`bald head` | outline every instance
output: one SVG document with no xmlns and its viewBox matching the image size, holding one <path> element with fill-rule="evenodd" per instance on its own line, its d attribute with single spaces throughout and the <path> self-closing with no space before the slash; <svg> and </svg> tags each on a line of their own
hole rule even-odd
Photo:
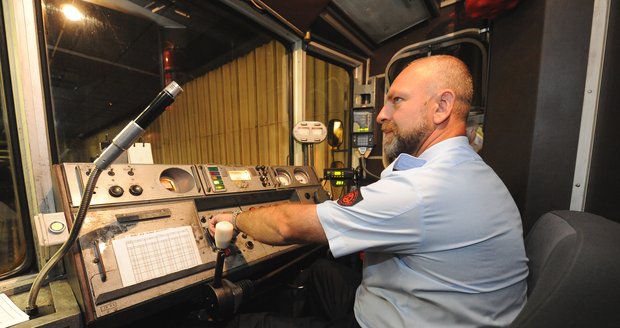
<svg viewBox="0 0 620 328">
<path fill-rule="evenodd" d="M 428 82 L 427 89 L 431 94 L 443 89 L 450 89 L 454 91 L 456 98 L 454 109 L 454 115 L 458 118 L 466 121 L 471 104 L 473 93 L 473 86 L 472 77 L 467 66 L 459 59 L 455 57 L 447 55 L 436 55 L 418 59 L 412 62 L 401 74 L 407 75 L 412 74 L 422 74 Z"/>
<path fill-rule="evenodd" d="M 403 152 L 417 157 L 431 146 L 449 138 L 465 135 L 467 115 L 469 110 L 473 92 L 472 79 L 467 67 L 464 63 L 455 57 L 442 55 L 422 58 L 413 62 L 402 71 L 392 83 L 386 95 L 386 100 L 383 107 L 377 116 L 377 122 L 382 124 L 384 153 L 391 161 Z"/>
</svg>

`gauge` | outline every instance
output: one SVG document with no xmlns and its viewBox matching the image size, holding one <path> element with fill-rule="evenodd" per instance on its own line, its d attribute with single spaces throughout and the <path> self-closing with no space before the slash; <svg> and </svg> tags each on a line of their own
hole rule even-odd
<svg viewBox="0 0 620 328">
<path fill-rule="evenodd" d="M 281 186 L 287 186 L 291 184 L 292 180 L 290 174 L 286 171 L 282 169 L 276 169 L 276 177 Z"/>
<path fill-rule="evenodd" d="M 294 175 L 297 181 L 302 184 L 308 184 L 309 180 L 309 177 L 307 173 L 306 172 L 299 169 L 297 169 L 294 171 Z"/>
</svg>

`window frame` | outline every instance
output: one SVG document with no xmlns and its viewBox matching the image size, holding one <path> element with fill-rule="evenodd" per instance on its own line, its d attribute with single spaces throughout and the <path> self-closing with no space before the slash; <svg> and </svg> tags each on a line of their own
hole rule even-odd
<svg viewBox="0 0 620 328">
<path fill-rule="evenodd" d="M 15 276 L 31 269 L 34 262 L 35 246 L 33 238 L 30 218 L 31 214 L 29 210 L 28 202 L 25 185 L 24 173 L 21 153 L 19 143 L 14 141 L 19 140 L 16 115 L 15 110 L 16 106 L 13 97 L 14 96 L 10 72 L 10 64 L 8 58 L 8 46 L 4 18 L 4 9 L 1 1 L 0 3 L 0 71 L 2 90 L 0 90 L 2 106 L 6 110 L 7 140 L 11 154 L 10 159 L 10 164 L 13 169 L 13 176 L 15 189 L 16 203 L 19 210 L 22 231 L 26 247 L 23 261 L 15 266 L 12 270 L 5 272 L 0 272 L 0 280 Z"/>
</svg>

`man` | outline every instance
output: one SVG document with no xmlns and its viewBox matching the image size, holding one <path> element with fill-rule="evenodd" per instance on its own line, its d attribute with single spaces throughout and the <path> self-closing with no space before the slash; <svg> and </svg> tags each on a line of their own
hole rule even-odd
<svg viewBox="0 0 620 328">
<path fill-rule="evenodd" d="M 465 136 L 466 122 L 473 91 L 471 75 L 463 62 L 452 56 L 431 56 L 414 61 L 397 76 L 387 93 L 385 105 L 377 116 L 383 132 L 383 151 L 392 162 L 382 173 L 379 181 L 355 191 L 335 202 L 331 201 L 316 205 L 285 205 L 237 214 L 233 225 L 258 240 L 271 244 L 306 243 L 327 243 L 335 257 L 365 250 L 363 277 L 355 296 L 354 313 L 356 322 L 363 327 L 447 327 L 506 326 L 517 316 L 526 301 L 527 260 L 524 249 L 520 215 L 504 184 L 470 147 Z M 230 213 L 214 216 L 211 224 L 232 220 Z"/>
</svg>

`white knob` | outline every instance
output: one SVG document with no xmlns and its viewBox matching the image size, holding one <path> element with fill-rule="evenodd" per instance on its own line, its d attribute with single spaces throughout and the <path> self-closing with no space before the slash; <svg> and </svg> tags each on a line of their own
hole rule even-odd
<svg viewBox="0 0 620 328">
<path fill-rule="evenodd" d="M 217 249 L 224 249 L 228 247 L 232 238 L 234 228 L 231 222 L 225 221 L 221 221 L 216 224 L 215 229 L 215 234 L 214 236 Z"/>
</svg>

